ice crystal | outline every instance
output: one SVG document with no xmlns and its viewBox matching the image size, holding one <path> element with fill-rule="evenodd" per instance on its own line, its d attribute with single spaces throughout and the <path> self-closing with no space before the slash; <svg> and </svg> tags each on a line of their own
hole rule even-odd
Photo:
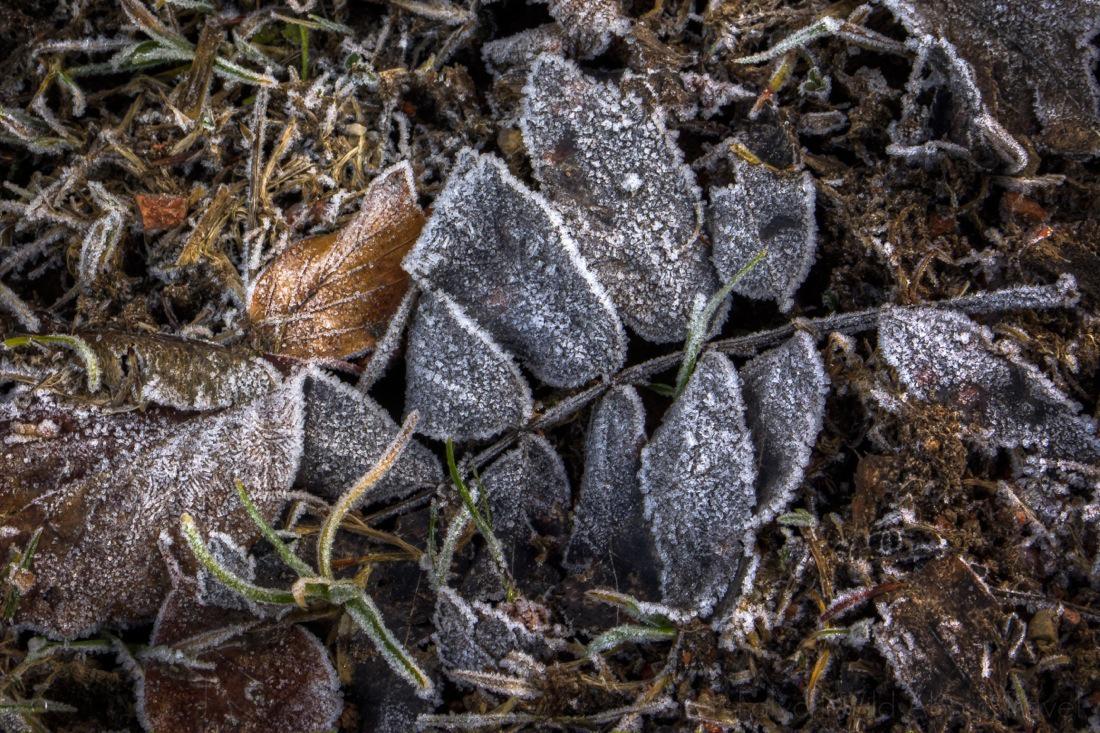
<svg viewBox="0 0 1100 733">
<path fill-rule="evenodd" d="M 262 510 L 270 515 L 282 505 L 281 495 L 289 489 L 298 465 L 302 441 L 302 401 L 300 387 L 294 380 L 244 406 L 189 417 L 167 409 L 120 413 L 93 406 L 74 406 L 47 395 L 37 395 L 28 408 L 9 400 L 0 405 L 0 503 L 19 535 L 0 539 L 0 551 L 6 554 L 8 545 L 21 546 L 37 527 L 45 528 L 34 562 L 35 586 L 21 601 L 14 621 L 57 637 L 72 638 L 103 624 L 135 622 L 153 615 L 168 589 L 168 575 L 157 548 L 162 530 L 176 531 L 181 514 L 188 511 L 213 531 L 221 531 L 242 542 L 250 542 L 259 532 L 240 506 L 232 481 L 237 478 L 247 484 Z"/>
<path fill-rule="evenodd" d="M 305 422 L 303 452 L 298 482 L 323 496 L 335 499 L 345 491 L 382 456 L 399 428 L 387 411 L 372 399 L 356 389 L 319 369 L 312 369 L 305 378 Z M 371 503 L 400 497 L 442 479 L 442 470 L 439 462 L 429 450 L 412 441 L 391 469 L 367 495 L 363 501 Z"/>
<path fill-rule="evenodd" d="M 422 418 L 417 428 L 424 434 L 439 439 L 472 440 L 489 438 L 525 423 L 531 417 L 532 397 L 526 382 L 512 358 L 451 299 L 441 292 L 423 294 L 408 338 L 406 388 L 406 410 L 418 410 Z"/>
<path fill-rule="evenodd" d="M 436 202 L 434 213 L 403 265 L 426 290 L 441 290 L 461 306 L 466 313 L 505 348 L 517 355 L 537 377 L 553 387 L 573 386 L 617 369 L 624 361 L 625 335 L 610 301 L 589 271 L 558 217 L 541 198 L 513 177 L 500 159 L 464 151 Z"/>
<path fill-rule="evenodd" d="M 562 519 L 567 511 L 570 500 L 570 487 L 562 460 L 552 446 L 541 436 L 527 435 L 520 439 L 517 447 L 502 456 L 489 467 L 482 477 L 491 511 L 493 531 L 505 544 L 505 555 L 510 556 L 507 545 L 519 546 L 530 540 L 535 531 L 532 520 L 552 521 Z"/>
<path fill-rule="evenodd" d="M 741 371 L 745 404 L 759 464 L 756 492 L 757 502 L 757 521 L 762 524 L 769 522 L 787 507 L 800 484 L 814 444 L 821 429 L 828 389 L 828 380 L 821 357 L 815 346 L 813 338 L 804 332 L 799 332 L 784 344 L 749 361 Z"/>
<path fill-rule="evenodd" d="M 594 409 L 586 437 L 584 470 L 581 481 L 580 498 L 575 512 L 573 529 L 566 555 L 566 566 L 581 569 L 594 561 L 610 564 L 613 559 L 631 568 L 651 560 L 652 549 L 647 542 L 649 533 L 643 517 L 643 503 L 637 475 L 641 448 L 645 440 L 644 424 L 645 414 L 640 398 L 633 387 L 622 386 L 614 389 L 604 396 Z"/>
<path fill-rule="evenodd" d="M 441 664 L 450 669 L 479 671 L 500 668 L 500 662 L 511 653 L 517 651 L 542 659 L 556 647 L 554 640 L 528 628 L 497 607 L 478 601 L 469 602 L 451 588 L 442 587 L 436 597 L 436 606 L 433 620 L 435 631 L 433 638 Z"/>
<path fill-rule="evenodd" d="M 1033 448 L 1050 457 L 1081 461 L 1100 459 L 1100 442 L 1090 419 L 1078 416 L 1079 406 L 1068 399 L 1049 379 L 1003 344 L 994 345 L 991 332 L 957 311 L 925 309 L 892 309 L 880 319 L 879 344 L 886 361 L 896 369 L 903 384 L 914 397 L 957 409 L 965 425 L 978 441 L 989 448 Z"/>
<path fill-rule="evenodd" d="M 666 128 L 662 109 L 648 109 L 638 96 L 627 94 L 613 84 L 598 82 L 585 76 L 576 65 L 559 57 L 543 55 L 533 65 L 525 91 L 524 113 L 521 126 L 536 177 L 577 240 L 581 251 L 617 306 L 624 322 L 646 339 L 660 343 L 682 340 L 696 295 L 708 296 L 718 287 L 717 278 L 700 235 L 702 208 L 694 176 Z"/>
<path fill-rule="evenodd" d="M 753 164 L 735 157 L 736 181 L 734 185 L 711 191 L 710 227 L 713 235 L 713 258 L 722 281 L 728 281 L 763 248 L 767 249 L 767 257 L 740 279 L 733 290 L 754 299 L 774 299 L 783 311 L 791 310 L 794 294 L 809 272 L 816 252 L 815 189 L 810 172 L 783 175 L 762 164 Z"/>
<path fill-rule="evenodd" d="M 1059 2 L 1007 3 L 997 0 L 887 0 L 884 4 L 893 11 L 910 32 L 927 43 L 936 38 L 956 58 L 953 82 L 973 87 L 982 104 L 1015 135 L 1030 135 L 1038 131 L 1037 140 L 1045 147 L 1064 154 L 1085 155 L 1100 153 L 1100 91 L 1093 72 L 1098 50 L 1091 41 L 1099 28 L 1100 3 L 1095 0 L 1064 0 Z"/>
<path fill-rule="evenodd" d="M 138 693 L 138 715 L 145 730 L 184 733 L 214 730 L 260 731 L 281 730 L 327 730 L 333 727 L 343 708 L 339 680 L 325 647 L 318 638 L 299 625 L 281 625 L 268 628 L 251 628 L 248 616 L 220 608 L 199 606 L 178 589 L 168 596 L 157 618 L 151 642 L 159 653 L 144 654 Z"/>
<path fill-rule="evenodd" d="M 732 363 L 722 354 L 710 351 L 702 357 L 682 396 L 674 404 L 642 452 L 640 480 L 645 497 L 645 513 L 650 522 L 656 548 L 662 562 L 661 584 L 664 603 L 686 612 L 707 616 L 730 586 L 738 569 L 742 543 L 751 531 L 756 473 L 753 442 L 745 422 L 740 380 Z"/>
</svg>

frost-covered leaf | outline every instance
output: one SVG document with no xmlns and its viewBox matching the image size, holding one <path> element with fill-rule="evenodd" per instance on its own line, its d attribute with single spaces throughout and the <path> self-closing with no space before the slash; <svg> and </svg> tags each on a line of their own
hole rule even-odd
<svg viewBox="0 0 1100 733">
<path fill-rule="evenodd" d="M 537 658 L 544 658 L 561 644 L 556 639 L 543 633 L 544 629 L 530 628 L 505 611 L 510 610 L 518 616 L 525 609 L 515 607 L 522 604 L 530 612 L 521 614 L 524 618 L 533 619 L 540 615 L 535 607 L 525 601 L 495 607 L 479 601 L 469 602 L 452 589 L 444 587 L 438 592 L 433 623 L 435 631 L 433 637 L 441 663 L 449 669 L 477 671 L 500 668 L 499 663 L 512 652 L 519 651 Z"/>
<path fill-rule="evenodd" d="M 545 201 L 513 177 L 499 158 L 462 152 L 428 223 L 403 266 L 428 290 L 442 290 L 506 349 L 517 355 L 539 379 L 555 387 L 575 386 L 597 376 L 615 371 L 624 360 L 625 336 L 612 305 L 578 253 L 575 245 Z"/>
<path fill-rule="evenodd" d="M 423 294 L 408 337 L 406 387 L 406 411 L 417 410 L 422 416 L 418 428 L 421 433 L 438 439 L 471 440 L 486 439 L 522 425 L 531 417 L 532 399 L 529 387 L 512 358 L 482 329 L 463 312 L 460 306 L 442 292 Z"/>
<path fill-rule="evenodd" d="M 711 190 L 710 226 L 713 238 L 713 258 L 721 280 L 728 281 L 762 249 L 767 248 L 767 257 L 743 277 L 733 289 L 750 298 L 775 300 L 784 312 L 792 307 L 794 294 L 809 272 L 816 252 L 815 191 L 811 173 L 781 174 L 762 164 L 753 164 L 734 157 L 736 181 L 734 185 Z"/>
<path fill-rule="evenodd" d="M 655 562 L 643 511 L 643 502 L 638 475 L 641 448 L 645 441 L 644 423 L 645 415 L 641 401 L 634 387 L 620 386 L 607 393 L 595 407 L 588 429 L 585 446 L 585 460 L 578 504 L 575 511 L 572 535 L 566 553 L 566 567 L 583 568 L 595 561 L 605 563 L 610 567 L 637 568 Z"/>
<path fill-rule="evenodd" d="M 526 434 L 519 441 L 517 447 L 497 459 L 485 472 L 482 478 L 488 497 L 494 533 L 505 543 L 505 556 L 511 556 L 508 546 L 522 546 L 536 533 L 532 522 L 555 523 L 563 520 L 570 504 L 570 487 L 562 459 L 544 437 Z"/>
<path fill-rule="evenodd" d="M 304 385 L 305 411 L 303 451 L 298 483 L 328 498 L 336 499 L 377 462 L 398 432 L 399 427 L 384 408 L 360 391 L 319 369 L 307 372 Z M 367 503 L 391 500 L 437 482 L 442 478 L 442 469 L 435 455 L 413 440 L 389 471 L 365 497 Z"/>
<path fill-rule="evenodd" d="M 618 0 L 548 0 L 550 14 L 562 27 L 575 44 L 577 53 L 583 58 L 595 56 L 606 50 L 613 37 L 624 36 L 630 29 L 630 19 L 626 17 Z"/>
<path fill-rule="evenodd" d="M 1071 401 L 1034 366 L 1025 362 L 1003 344 L 993 345 L 991 332 L 957 311 L 928 309 L 893 309 L 882 317 L 879 328 L 879 345 L 887 362 L 896 369 L 903 384 L 915 398 L 937 403 L 958 410 L 965 426 L 980 443 L 988 447 L 1035 448 L 1047 456 L 1083 462 L 1100 459 L 1100 444 L 1092 420 L 1078 416 L 1079 406 Z"/>
<path fill-rule="evenodd" d="M 113 392 L 129 386 L 136 401 L 158 404 L 182 410 L 213 410 L 250 401 L 274 388 L 280 381 L 278 371 L 264 359 L 247 349 L 225 347 L 209 343 L 151 334 L 130 334 L 104 332 L 79 334 L 97 356 L 104 386 Z"/>
<path fill-rule="evenodd" d="M 273 260 L 258 278 L 249 296 L 249 317 L 266 350 L 303 358 L 344 358 L 373 348 L 404 295 L 408 279 L 399 264 L 423 227 L 424 217 L 417 202 L 411 166 L 405 161 L 382 172 L 368 187 L 359 214 L 341 231 L 300 241 Z"/>
<path fill-rule="evenodd" d="M 709 614 L 733 581 L 740 562 L 742 542 L 751 530 L 756 468 L 752 439 L 745 423 L 740 380 L 732 363 L 724 355 L 712 351 L 705 353 L 681 397 L 674 403 L 642 452 L 640 480 L 645 497 L 645 510 L 662 563 L 661 584 L 664 603 L 688 613 Z"/>
<path fill-rule="evenodd" d="M 1041 145 L 1061 154 L 1086 155 L 1100 153 L 1100 91 L 1095 76 L 1097 18 L 1100 13 L 1098 0 L 1065 0 L 1007 4 L 999 0 L 887 0 L 884 4 L 893 11 L 910 32 L 925 46 L 940 40 L 950 58 L 955 85 L 973 88 L 983 106 L 1015 136 L 1035 136 Z"/>
<path fill-rule="evenodd" d="M 828 387 L 828 380 L 821 357 L 815 346 L 813 338 L 804 332 L 799 332 L 784 344 L 749 361 L 741 371 L 744 397 L 758 463 L 758 474 L 756 490 L 758 523 L 765 524 L 786 509 L 801 481 L 822 424 Z"/>
<path fill-rule="evenodd" d="M 636 96 L 627 94 L 614 85 L 589 79 L 572 62 L 545 54 L 534 63 L 526 86 L 522 130 L 536 176 L 549 200 L 558 208 L 594 273 L 610 294 L 624 322 L 646 339 L 661 343 L 682 340 L 696 295 L 709 296 L 719 285 L 701 234 L 702 208 L 694 176 L 666 129 L 663 110 L 649 108 Z"/>
<path fill-rule="evenodd" d="M 138 697 L 139 715 L 145 730 L 160 733 L 184 733 L 217 730 L 231 730 L 257 733 L 331 730 L 343 708 L 339 680 L 325 648 L 317 637 L 298 625 L 255 626 L 246 616 L 213 606 L 200 606 L 178 589 L 169 595 L 159 613 L 152 637 L 154 652 L 143 657 L 142 676 Z"/>
<path fill-rule="evenodd" d="M 892 667 L 895 679 L 919 706 L 946 705 L 972 710 L 985 709 L 997 716 L 1005 710 L 1004 690 L 1008 669 L 1007 646 L 999 631 L 1003 624 L 999 604 L 973 570 L 957 556 L 931 562 L 907 579 L 899 599 L 885 608 L 885 621 L 874 629 L 874 643 Z"/>
<path fill-rule="evenodd" d="M 232 480 L 244 481 L 269 519 L 282 504 L 281 493 L 290 489 L 301 453 L 303 408 L 299 384 L 292 381 L 244 406 L 189 416 L 160 407 L 142 412 L 121 412 L 68 403 L 47 394 L 20 394 L 0 404 L 0 526 L 0 555 L 6 555 L 10 546 L 22 546 L 37 527 L 44 529 L 33 564 L 34 585 L 20 601 L 14 622 L 54 636 L 72 638 L 106 623 L 131 623 L 153 616 L 168 590 L 168 575 L 156 543 L 162 531 L 174 534 L 184 511 L 193 515 L 207 527 L 247 544 L 259 533 L 240 505 Z"/>
</svg>

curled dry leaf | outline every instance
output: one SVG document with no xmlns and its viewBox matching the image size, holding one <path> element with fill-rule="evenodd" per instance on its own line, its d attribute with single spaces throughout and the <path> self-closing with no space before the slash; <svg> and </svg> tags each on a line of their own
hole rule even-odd
<svg viewBox="0 0 1100 733">
<path fill-rule="evenodd" d="M 249 316 L 261 344 L 268 351 L 306 359 L 345 358 L 372 349 L 399 305 L 407 287 L 407 276 L 399 265 L 424 225 L 424 216 L 417 202 L 411 166 L 407 161 L 387 169 L 372 182 L 365 195 L 360 212 L 342 231 L 303 240 L 283 252 L 260 274 L 249 296 Z"/>
<path fill-rule="evenodd" d="M 20 600 L 13 622 L 58 638 L 75 638 L 105 623 L 133 623 L 153 616 L 169 589 L 167 569 L 157 547 L 162 531 L 175 532 L 182 512 L 190 512 L 211 529 L 247 544 L 259 533 L 240 505 L 232 480 L 239 479 L 249 486 L 261 509 L 270 519 L 283 503 L 280 494 L 290 488 L 298 464 L 302 441 L 302 402 L 299 383 L 293 381 L 244 406 L 190 416 L 164 408 L 119 413 L 92 406 L 77 405 L 46 394 L 18 394 L 0 405 L 0 556 L 6 556 L 11 548 L 24 546 L 36 528 L 44 530 L 33 561 L 34 585 Z"/>
<path fill-rule="evenodd" d="M 247 615 L 212 606 L 199 606 L 187 594 L 178 589 L 169 594 L 159 613 L 151 641 L 155 650 L 143 660 L 141 681 L 138 697 L 140 718 L 145 730 L 160 733 L 194 733 L 231 730 L 249 733 L 292 733 L 327 730 L 334 726 L 343 706 L 338 678 L 323 644 L 310 632 L 296 625 L 255 626 Z"/>
</svg>

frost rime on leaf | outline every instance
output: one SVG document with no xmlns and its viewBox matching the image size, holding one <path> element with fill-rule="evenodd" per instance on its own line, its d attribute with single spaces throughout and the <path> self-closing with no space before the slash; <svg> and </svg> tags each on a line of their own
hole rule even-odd
<svg viewBox="0 0 1100 733">
<path fill-rule="evenodd" d="M 626 94 L 618 87 L 588 79 L 574 64 L 559 57 L 543 55 L 535 63 L 525 89 L 524 117 L 520 124 L 536 176 L 548 198 L 561 213 L 593 271 L 610 294 L 626 324 L 648 340 L 661 343 L 683 340 L 696 295 L 708 296 L 717 289 L 717 278 L 700 235 L 702 215 L 700 196 L 693 175 L 665 127 L 663 110 L 647 108 L 637 96 Z"/>
<path fill-rule="evenodd" d="M 549 206 L 510 174 L 503 162 L 492 156 L 463 151 L 436 203 L 433 215 L 403 265 L 427 290 L 440 290 L 450 297 L 502 346 L 518 356 L 539 379 L 554 387 L 574 386 L 620 368 L 625 356 L 625 336 L 614 309 Z"/>
<path fill-rule="evenodd" d="M 21 547 L 37 526 L 45 529 L 34 559 L 35 586 L 20 602 L 14 622 L 58 637 L 71 638 L 84 634 L 104 623 L 131 623 L 153 616 L 168 590 L 168 574 L 157 546 L 161 531 L 176 532 L 181 514 L 188 511 L 213 532 L 224 532 L 237 541 L 248 545 L 259 533 L 242 508 L 232 483 L 237 478 L 245 484 L 270 520 L 283 503 L 280 495 L 289 489 L 298 466 L 302 442 L 302 399 L 299 385 L 292 381 L 244 406 L 189 417 L 165 408 L 117 414 L 93 406 L 74 406 L 42 394 L 26 409 L 10 401 L 0 404 L 0 512 L 19 532 L 0 536 L 0 554 L 6 555 L 12 543 Z"/>
<path fill-rule="evenodd" d="M 623 13 L 619 0 L 548 0 L 550 14 L 562 27 L 577 46 L 576 51 L 584 58 L 590 58 L 599 54 L 606 50 L 613 36 L 624 36 L 630 29 L 630 21 Z"/>
<path fill-rule="evenodd" d="M 752 527 L 756 473 L 753 442 L 745 423 L 740 380 L 728 357 L 709 350 L 700 360 L 686 388 L 642 452 L 640 481 L 645 497 L 645 515 L 650 521 L 656 547 L 662 562 L 661 583 L 664 604 L 689 612 L 707 616 L 732 584 L 740 563 L 742 544 Z"/>
<path fill-rule="evenodd" d="M 649 533 L 643 517 L 642 497 L 637 475 L 641 448 L 645 441 L 644 423 L 645 415 L 641 401 L 634 387 L 620 386 L 607 393 L 594 409 L 586 437 L 584 469 L 571 539 L 566 552 L 566 566 L 580 569 L 593 562 L 610 561 L 611 556 L 629 566 L 647 563 L 653 550 L 646 540 Z"/>
<path fill-rule="evenodd" d="M 894 309 L 882 317 L 879 328 L 879 344 L 886 361 L 896 369 L 903 384 L 916 398 L 941 404 L 958 410 L 965 424 L 986 447 L 1019 448 L 1036 448 L 1049 457 L 1086 462 L 1100 459 L 1100 441 L 1091 420 L 1078 416 L 1079 406 L 1071 401 L 1034 366 L 1023 361 L 1009 350 L 993 344 L 991 332 L 959 312 L 925 308 L 912 310 Z"/>
<path fill-rule="evenodd" d="M 408 336 L 406 390 L 406 411 L 418 410 L 421 416 L 418 428 L 421 433 L 439 439 L 471 440 L 486 439 L 523 424 L 531 417 L 532 397 L 526 382 L 512 358 L 462 311 L 461 307 L 443 293 L 424 293 Z"/>
<path fill-rule="evenodd" d="M 534 535 L 532 520 L 555 521 L 564 517 L 570 503 L 570 488 L 562 459 L 548 442 L 540 436 L 525 435 L 514 449 L 497 459 L 486 471 L 482 477 L 488 496 L 494 533 L 504 542 L 507 557 L 509 544 L 517 546 L 524 544 Z"/>
<path fill-rule="evenodd" d="M 774 299 L 784 312 L 792 307 L 794 294 L 805 278 L 813 262 L 816 250 L 815 193 L 812 177 L 808 171 L 798 175 L 780 175 L 762 164 L 754 165 L 735 157 L 734 162 L 737 179 L 735 185 L 711 190 L 711 229 L 713 236 L 713 258 L 721 279 L 727 283 L 763 248 L 767 248 L 767 257 L 742 277 L 734 289 L 737 293 L 756 299 Z"/>
<path fill-rule="evenodd" d="M 749 361 L 742 370 L 744 396 L 759 465 L 756 491 L 757 503 L 757 522 L 762 525 L 770 521 L 787 507 L 800 484 L 822 424 L 828 387 L 828 381 L 822 360 L 811 336 L 800 331 L 784 344 Z"/>
<path fill-rule="evenodd" d="M 441 664 L 450 669 L 479 671 L 499 668 L 499 662 L 511 652 L 518 651 L 537 657 L 545 657 L 555 646 L 551 640 L 530 630 L 498 609 L 483 602 L 468 602 L 451 588 L 442 587 L 437 595 L 433 624 L 435 631 L 433 637 Z"/>
<path fill-rule="evenodd" d="M 304 446 L 298 482 L 327 498 L 337 498 L 345 491 L 380 458 L 398 431 L 398 426 L 382 406 L 353 387 L 317 369 L 312 369 L 304 379 L 305 411 Z M 443 476 L 440 464 L 433 454 L 421 445 L 412 441 L 391 469 L 365 497 L 366 502 L 371 503 L 402 497 L 425 485 L 437 482 Z"/>
</svg>

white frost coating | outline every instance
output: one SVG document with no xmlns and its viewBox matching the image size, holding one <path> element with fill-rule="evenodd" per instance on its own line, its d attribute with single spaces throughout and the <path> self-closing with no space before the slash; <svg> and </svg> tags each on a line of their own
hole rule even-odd
<svg viewBox="0 0 1100 733">
<path fill-rule="evenodd" d="M 458 304 L 441 292 L 423 294 L 408 338 L 405 411 L 418 410 L 421 417 L 417 431 L 434 438 L 460 441 L 488 439 L 525 423 L 532 414 L 532 397 L 526 381 L 511 357 L 463 312 Z"/>
<path fill-rule="evenodd" d="M 575 52 L 582 58 L 590 58 L 600 54 L 610 45 L 612 37 L 620 37 L 626 35 L 631 29 L 631 20 L 624 15 L 619 0 L 548 0 L 550 15 L 558 22 L 575 44 Z"/>
<path fill-rule="evenodd" d="M 752 529 L 756 467 L 752 439 L 745 422 L 740 380 L 731 361 L 719 352 L 705 352 L 686 388 L 642 452 L 640 481 L 645 497 L 645 510 L 662 564 L 661 581 L 663 600 L 669 606 L 702 616 L 709 615 L 735 578 L 742 554 L 741 545 Z"/>
<path fill-rule="evenodd" d="M 551 23 L 522 31 L 512 35 L 485 43 L 482 47 L 482 57 L 491 72 L 498 76 L 510 67 L 529 64 L 542 53 L 563 53 L 565 49 L 565 39 L 559 26 Z"/>
<path fill-rule="evenodd" d="M 619 386 L 607 393 L 594 409 L 586 437 L 584 473 L 581 480 L 580 497 L 575 513 L 573 529 L 566 555 L 565 566 L 572 569 L 581 569 L 593 562 L 609 562 L 612 555 L 629 565 L 647 562 L 651 551 L 646 541 L 648 530 L 643 517 L 642 497 L 637 477 L 641 448 L 645 441 L 644 423 L 645 417 L 644 408 L 636 390 L 628 386 Z"/>
<path fill-rule="evenodd" d="M 786 509 L 799 486 L 822 424 L 828 390 L 828 381 L 823 362 L 811 336 L 804 332 L 798 332 L 784 344 L 749 361 L 741 371 L 745 403 L 756 450 L 759 474 L 756 488 L 758 525 L 766 524 Z"/>
<path fill-rule="evenodd" d="M 647 108 L 638 96 L 626 94 L 616 86 L 588 79 L 573 62 L 545 54 L 535 61 L 526 86 L 521 128 L 537 179 L 577 240 L 580 250 L 614 301 L 624 322 L 645 339 L 660 343 L 684 340 L 694 298 L 701 293 L 706 298 L 717 289 L 718 281 L 700 233 L 702 218 L 701 198 L 694 175 L 666 129 L 664 110 Z M 623 188 L 636 175 L 642 183 L 632 191 Z"/>
<path fill-rule="evenodd" d="M 713 238 L 713 259 L 722 280 L 728 282 L 763 248 L 767 248 L 767 256 L 736 283 L 735 292 L 754 299 L 774 299 L 784 313 L 792 308 L 794 295 L 812 266 L 816 251 L 815 190 L 811 174 L 806 170 L 800 175 L 781 175 L 762 164 L 754 165 L 735 157 L 733 161 L 737 177 L 735 185 L 711 190 L 710 227 Z"/>
<path fill-rule="evenodd" d="M 324 496 L 335 499 L 345 491 L 380 458 L 398 431 L 398 426 L 383 407 L 353 387 L 317 368 L 304 373 L 305 417 L 303 459 L 297 482 Z M 426 485 L 435 484 L 442 476 L 442 468 L 433 454 L 414 440 L 410 443 L 392 468 L 364 498 L 365 503 L 374 503 L 404 496 Z"/>
<path fill-rule="evenodd" d="M 519 441 L 516 447 L 499 458 L 486 470 L 482 477 L 489 501 L 494 532 L 504 545 L 506 558 L 512 556 L 508 546 L 521 547 L 535 534 L 530 520 L 535 517 L 555 519 L 564 516 L 568 509 L 571 495 L 568 479 L 562 460 L 552 446 L 541 436 L 525 435 Z"/>
<path fill-rule="evenodd" d="M 1100 445 L 1093 422 L 1078 413 L 1081 407 L 1070 400 L 1035 367 L 1002 345 L 993 345 L 991 332 L 957 311 L 927 309 L 891 309 L 880 319 L 879 346 L 887 362 L 894 367 L 907 390 L 916 398 L 958 409 L 965 425 L 985 448 L 1035 448 L 1049 457 L 1085 462 L 1100 459 Z"/>
<path fill-rule="evenodd" d="M 468 602 L 451 588 L 442 587 L 437 595 L 433 623 L 435 631 L 432 636 L 440 662 L 448 669 L 477 671 L 501 669 L 500 662 L 511 653 L 518 651 L 542 660 L 559 645 L 553 640 L 529 630 L 497 608 L 482 602 Z"/>
<path fill-rule="evenodd" d="M 570 387 L 619 369 L 625 358 L 625 333 L 607 296 L 588 269 L 558 217 L 541 198 L 512 176 L 499 158 L 463 150 L 435 206 L 434 213 L 402 265 L 425 290 L 443 290 L 504 348 L 517 355 L 540 380 L 553 387 Z"/>
<path fill-rule="evenodd" d="M 290 488 L 302 453 L 303 407 L 300 386 L 293 380 L 247 405 L 185 419 L 166 411 L 115 414 L 92 406 L 73 406 L 44 395 L 29 407 L 0 404 L 0 424 L 52 415 L 65 431 L 51 440 L 4 447 L 0 454 L 0 476 L 12 477 L 0 485 L 0 494 L 31 491 L 24 510 L 50 528 L 35 557 L 36 588 L 21 602 L 14 622 L 58 638 L 73 638 L 87 633 L 103 623 L 129 623 L 151 617 L 168 591 L 168 572 L 157 550 L 161 530 L 177 531 L 182 513 L 191 513 L 206 532 L 225 531 L 239 541 L 250 541 L 259 533 L 241 509 L 232 481 L 239 478 L 249 489 L 263 512 L 270 517 L 282 504 L 282 497 Z M 51 466 L 50 475 L 30 486 L 13 483 L 27 465 Z M 79 506 L 79 518 L 70 515 Z"/>
</svg>

